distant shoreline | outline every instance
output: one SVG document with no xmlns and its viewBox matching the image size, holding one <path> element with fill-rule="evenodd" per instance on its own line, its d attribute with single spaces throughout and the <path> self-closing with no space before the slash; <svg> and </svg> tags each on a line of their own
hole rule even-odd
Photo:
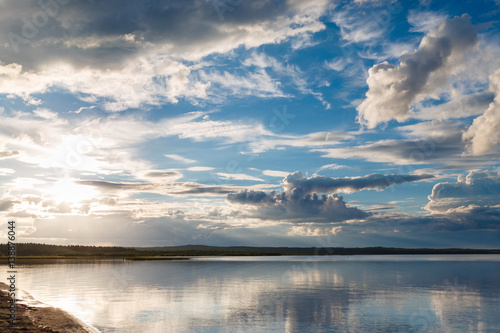
<svg viewBox="0 0 500 333">
<path fill-rule="evenodd" d="M 180 260 L 184 257 L 213 256 L 280 256 L 285 255 L 334 256 L 375 255 L 417 255 L 432 254 L 436 255 L 457 254 L 500 254 L 500 249 L 443 248 L 405 248 L 383 247 L 358 247 L 354 248 L 334 247 L 259 247 L 233 246 L 223 247 L 199 245 L 192 245 L 157 247 L 104 247 L 73 245 L 64 246 L 60 245 L 25 243 L 16 243 L 16 260 L 24 261 L 31 259 L 37 260 L 44 259 L 102 259 L 106 258 L 136 260 L 144 258 L 154 258 L 168 260 Z M 0 262 L 4 257 L 7 261 L 7 244 L 0 244 Z"/>
<path fill-rule="evenodd" d="M 33 256 L 27 257 L 21 257 L 17 258 L 17 263 L 22 265 L 58 263 L 60 261 L 74 261 L 101 260 L 138 261 L 187 261 L 194 258 L 211 257 L 215 258 L 220 257 L 271 257 L 264 255 L 191 255 L 180 258 L 174 258 L 166 256 L 155 256 L 133 257 L 105 257 L 95 256 L 91 257 L 83 256 L 75 257 L 55 256 L 49 257 L 41 256 L 37 257 Z M 458 254 L 450 253 L 446 254 L 440 253 L 438 254 L 426 253 L 424 254 L 359 254 L 337 255 L 306 255 L 298 254 L 294 255 L 286 254 L 272 256 L 275 257 L 345 257 L 368 256 L 409 256 L 407 257 L 426 255 L 447 255 L 451 256 L 456 255 L 491 255 L 500 254 L 500 253 L 484 253 L 480 254 L 476 253 L 462 253 Z M 6 258 L 0 257 L 1 260 Z"/>
</svg>

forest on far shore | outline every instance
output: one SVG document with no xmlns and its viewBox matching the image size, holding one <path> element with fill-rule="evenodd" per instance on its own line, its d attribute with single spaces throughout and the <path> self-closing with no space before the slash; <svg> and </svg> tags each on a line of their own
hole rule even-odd
<svg viewBox="0 0 500 333">
<path fill-rule="evenodd" d="M 224 247 L 197 245 L 169 246 L 161 247 L 131 247 L 67 245 L 56 245 L 32 243 L 16 243 L 16 257 L 48 257 L 52 258 L 83 257 L 124 257 L 165 256 L 258 256 L 301 255 L 383 255 L 396 254 L 400 255 L 425 254 L 500 254 L 500 249 L 435 248 L 405 248 L 383 247 L 358 247 L 354 248 L 336 247 L 256 247 L 236 246 Z M 0 257 L 8 257 L 7 244 L 0 244 Z"/>
</svg>

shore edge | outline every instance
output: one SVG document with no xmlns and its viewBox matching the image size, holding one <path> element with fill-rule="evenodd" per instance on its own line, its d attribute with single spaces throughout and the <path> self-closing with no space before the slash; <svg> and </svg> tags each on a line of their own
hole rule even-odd
<svg viewBox="0 0 500 333">
<path fill-rule="evenodd" d="M 9 306 L 10 298 L 8 295 L 8 285 L 4 283 L 0 282 L 0 302 L 2 305 L 0 308 L 0 331 L 5 332 L 15 332 L 20 331 L 24 332 L 63 333 L 100 333 L 100 331 L 84 322 L 72 314 L 62 309 L 53 307 L 35 299 L 31 300 L 41 306 L 34 306 L 25 303 L 22 298 L 16 297 L 16 323 L 12 324 L 9 321 Z M 23 293 L 30 295 L 27 291 Z"/>
</svg>

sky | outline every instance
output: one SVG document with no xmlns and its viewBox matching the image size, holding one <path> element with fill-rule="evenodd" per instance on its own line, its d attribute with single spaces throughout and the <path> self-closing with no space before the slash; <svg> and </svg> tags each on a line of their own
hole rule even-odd
<svg viewBox="0 0 500 333">
<path fill-rule="evenodd" d="M 319 0 L 197 0 L 145 1 L 115 0 L 0 0 L 0 238 L 7 239 L 7 221 L 16 220 L 17 242 L 95 245 L 150 246 L 193 244 L 216 245 L 338 247 L 392 246 L 399 247 L 500 247 L 500 1 L 376 0 L 337 1 Z"/>
</svg>

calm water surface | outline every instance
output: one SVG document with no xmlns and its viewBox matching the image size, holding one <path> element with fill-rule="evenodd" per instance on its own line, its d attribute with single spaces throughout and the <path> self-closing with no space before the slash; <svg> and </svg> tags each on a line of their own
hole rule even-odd
<svg viewBox="0 0 500 333">
<path fill-rule="evenodd" d="M 422 256 L 291 257 L 246 257 L 198 258 L 187 261 L 126 261 L 108 260 L 20 266 L 18 287 L 29 291 L 35 298 L 51 305 L 65 309 L 103 332 L 368 332 L 500 332 L 500 255 L 428 255 Z"/>
</svg>

